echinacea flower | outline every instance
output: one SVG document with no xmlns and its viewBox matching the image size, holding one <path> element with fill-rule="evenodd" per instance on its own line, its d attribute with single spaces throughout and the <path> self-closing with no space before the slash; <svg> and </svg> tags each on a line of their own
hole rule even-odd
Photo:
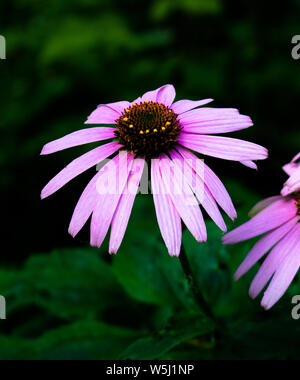
<svg viewBox="0 0 300 380">
<path fill-rule="evenodd" d="M 229 195 L 221 181 L 201 160 L 191 153 L 190 149 L 201 154 L 240 162 L 255 169 L 254 160 L 261 160 L 267 158 L 267 150 L 259 145 L 231 138 L 212 136 L 212 134 L 230 132 L 250 127 L 253 123 L 249 117 L 241 115 L 236 109 L 198 108 L 212 101 L 211 99 L 197 101 L 183 100 L 173 103 L 175 98 L 175 88 L 171 85 L 166 85 L 156 90 L 148 92 L 133 102 L 124 101 L 100 105 L 89 117 L 86 124 L 108 124 L 114 127 L 96 127 L 77 131 L 44 146 L 41 154 L 45 155 L 79 145 L 106 140 L 113 140 L 98 147 L 73 161 L 54 178 L 48 184 L 42 191 L 42 198 L 48 197 L 78 175 L 106 159 L 113 156 L 112 160 L 99 171 L 85 189 L 75 209 L 69 228 L 70 233 L 74 238 L 91 216 L 91 245 L 100 247 L 111 225 L 111 234 L 109 252 L 116 253 L 123 239 L 146 162 L 151 164 L 151 180 L 157 217 L 162 236 L 170 254 L 177 257 L 180 253 L 182 232 L 181 219 L 199 242 L 205 242 L 207 237 L 204 221 L 198 200 L 209 215 L 222 230 L 227 230 L 217 204 L 234 220 L 236 212 Z M 105 187 L 113 178 L 117 178 L 118 191 L 100 191 L 101 186 Z M 201 190 L 197 184 L 201 183 Z"/>
<path fill-rule="evenodd" d="M 284 294 L 292 282 L 297 273 L 300 265 L 300 182 L 296 185 L 299 178 L 299 172 L 300 166 L 297 162 L 300 156 L 299 153 L 291 163 L 287 164 L 283 168 L 290 176 L 282 191 L 282 195 L 268 198 L 262 201 L 255 206 L 250 213 L 252 219 L 229 233 L 223 237 L 223 244 L 232 244 L 240 242 L 262 235 L 263 236 L 254 246 L 244 261 L 238 269 L 235 275 L 236 281 L 240 278 L 247 272 L 269 252 L 267 257 L 260 268 L 250 287 L 250 296 L 255 299 L 271 280 L 262 300 L 262 306 L 267 310 L 274 306 Z"/>
<path fill-rule="evenodd" d="M 289 175 L 289 178 L 284 185 L 284 186 L 281 192 L 281 195 L 285 196 L 293 193 L 298 191 L 300 187 L 300 162 L 299 164 L 300 157 L 300 153 L 298 153 L 291 162 L 283 167 L 284 171 Z"/>
</svg>

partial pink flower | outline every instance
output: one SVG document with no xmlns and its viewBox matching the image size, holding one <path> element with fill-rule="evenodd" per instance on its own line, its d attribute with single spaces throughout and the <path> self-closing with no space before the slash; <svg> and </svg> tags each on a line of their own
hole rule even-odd
<svg viewBox="0 0 300 380">
<path fill-rule="evenodd" d="M 267 158 L 267 150 L 257 144 L 231 138 L 214 136 L 214 134 L 231 132 L 247 128 L 253 125 L 250 118 L 241 114 L 235 109 L 227 109 L 203 107 L 213 99 L 207 99 L 198 101 L 182 100 L 175 102 L 175 88 L 171 85 L 166 85 L 156 90 L 148 92 L 133 102 L 124 101 L 100 105 L 88 118 L 86 124 L 108 124 L 112 127 L 95 127 L 78 131 L 45 145 L 41 154 L 45 155 L 87 143 L 109 141 L 73 161 L 45 186 L 42 192 L 42 198 L 48 197 L 78 175 L 106 159 L 111 158 L 94 177 L 83 192 L 76 206 L 69 228 L 70 234 L 75 237 L 91 216 L 91 245 L 100 247 L 111 227 L 109 253 L 116 253 L 121 245 L 146 163 L 151 165 L 151 181 L 157 218 L 163 239 L 171 256 L 179 256 L 181 247 L 182 221 L 199 242 L 204 242 L 207 238 L 206 228 L 200 205 L 221 229 L 225 232 L 226 226 L 220 211 L 220 206 L 231 219 L 236 218 L 236 212 L 229 195 L 221 181 L 205 163 L 189 150 L 193 150 L 201 154 L 229 160 L 239 161 L 245 166 L 256 168 L 254 161 Z"/>
<path fill-rule="evenodd" d="M 240 242 L 262 235 L 262 237 L 254 246 L 235 274 L 235 279 L 238 280 L 266 255 L 267 257 L 260 268 L 250 287 L 250 296 L 255 299 L 270 282 L 262 300 L 262 306 L 267 310 L 273 307 L 282 297 L 292 282 L 300 266 L 300 182 L 297 188 L 294 181 L 295 175 L 299 169 L 297 162 L 300 154 L 290 163 L 282 167 L 290 176 L 288 183 L 293 183 L 293 191 L 283 191 L 284 195 L 276 196 L 268 198 L 260 202 L 251 210 L 250 215 L 252 219 L 224 236 L 223 241 L 224 244 L 232 244 Z"/>
<path fill-rule="evenodd" d="M 297 191 L 300 187 L 300 153 L 298 153 L 291 162 L 283 167 L 284 171 L 289 175 L 289 178 L 284 185 L 283 190 L 282 188 L 281 194 L 284 196 L 291 194 Z"/>
</svg>

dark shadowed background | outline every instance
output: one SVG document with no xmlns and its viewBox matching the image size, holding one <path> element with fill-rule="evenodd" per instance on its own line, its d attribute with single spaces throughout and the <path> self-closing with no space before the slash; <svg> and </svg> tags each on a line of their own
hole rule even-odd
<svg viewBox="0 0 300 380">
<path fill-rule="evenodd" d="M 136 203 L 122 247 L 117 257 L 110 258 L 107 253 L 107 240 L 99 251 L 88 247 L 89 233 L 87 226 L 74 241 L 67 233 L 68 224 L 79 196 L 95 169 L 81 175 L 49 199 L 40 201 L 41 188 L 70 161 L 91 148 L 84 146 L 45 157 L 38 156 L 44 144 L 81 128 L 86 118 L 98 104 L 138 98 L 142 93 L 168 83 L 175 84 L 178 98 L 200 99 L 210 97 L 215 99 L 213 106 L 238 108 L 240 112 L 253 117 L 254 127 L 231 135 L 266 146 L 270 152 L 270 159 L 259 163 L 258 173 L 237 163 L 207 158 L 207 162 L 226 184 L 239 213 L 237 225 L 246 220 L 248 211 L 256 201 L 279 192 L 286 177 L 280 168 L 300 151 L 299 114 L 300 62 L 291 58 L 292 37 L 300 33 L 300 0 L 287 2 L 271 1 L 232 2 L 221 0 L 154 0 L 150 1 L 122 0 L 54 0 L 47 2 L 32 0 L 14 0 L 0 3 L 0 34 L 7 38 L 7 59 L 0 61 L 1 148 L 0 155 L 1 177 L 1 218 L 0 293 L 7 298 L 7 321 L 0 321 L 0 359 L 109 359 L 122 358 L 145 359 L 299 359 L 300 322 L 291 320 L 291 296 L 300 292 L 299 282 L 295 281 L 287 296 L 270 312 L 263 312 L 258 302 L 249 300 L 247 291 L 255 270 L 235 285 L 231 277 L 251 246 L 251 242 L 228 248 L 220 246 L 221 233 L 208 221 L 209 239 L 207 245 L 197 245 L 187 233 L 184 237 L 184 243 L 201 287 L 217 318 L 226 324 L 221 331 L 198 310 L 177 259 L 170 259 L 160 237 L 151 198 L 140 196 Z"/>
</svg>

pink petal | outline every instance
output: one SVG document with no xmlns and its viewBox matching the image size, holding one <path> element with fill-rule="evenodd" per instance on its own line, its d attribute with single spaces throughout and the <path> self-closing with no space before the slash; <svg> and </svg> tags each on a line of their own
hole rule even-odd
<svg viewBox="0 0 300 380">
<path fill-rule="evenodd" d="M 174 151 L 170 151 L 170 155 L 173 160 L 173 162 L 184 174 L 187 182 L 197 197 L 198 200 L 208 214 L 216 224 L 223 232 L 227 231 L 226 225 L 224 221 L 216 203 L 211 193 L 201 178 L 183 158 L 180 154 Z"/>
<path fill-rule="evenodd" d="M 91 128 L 80 130 L 65 136 L 64 137 L 51 142 L 45 145 L 42 150 L 41 155 L 45 155 L 49 154 L 66 149 L 76 146 L 103 140 L 110 139 L 115 137 L 114 132 L 115 128 L 103 127 L 94 127 L 96 128 Z"/>
<path fill-rule="evenodd" d="M 284 187 L 281 192 L 281 195 L 286 196 L 293 193 L 298 191 L 300 188 L 300 167 L 297 169 L 296 169 L 285 184 Z"/>
<path fill-rule="evenodd" d="M 262 265 L 259 271 L 253 281 L 250 288 L 249 294 L 253 299 L 257 297 L 260 292 L 261 292 L 277 269 L 279 268 L 281 264 L 289 254 L 297 242 L 300 230 L 300 225 L 298 224 L 275 246 Z"/>
<path fill-rule="evenodd" d="M 287 165 L 283 166 L 283 170 L 290 176 L 299 168 L 300 164 L 296 162 L 300 159 L 300 153 L 298 153 L 293 159 L 291 162 L 292 163 L 286 164 Z"/>
<path fill-rule="evenodd" d="M 241 161 L 241 164 L 252 169 L 257 170 L 258 170 L 258 168 L 256 164 L 252 161 Z"/>
<path fill-rule="evenodd" d="M 116 120 L 121 117 L 121 113 L 117 111 L 109 106 L 105 105 L 100 105 L 96 110 L 92 112 L 85 124 L 115 124 Z"/>
<path fill-rule="evenodd" d="M 80 198 L 77 204 L 72 217 L 69 228 L 69 232 L 74 238 L 85 224 L 91 215 L 95 206 L 97 202 L 98 195 L 96 189 L 96 184 L 98 179 L 101 174 L 99 171 L 93 178 L 85 189 Z"/>
<path fill-rule="evenodd" d="M 299 168 L 299 164 L 295 163 L 291 163 L 287 164 L 283 166 L 283 170 L 290 176 L 292 176 L 297 169 Z"/>
<path fill-rule="evenodd" d="M 200 208 L 192 191 L 183 178 L 183 173 L 175 166 L 173 164 L 167 156 L 163 156 L 158 160 L 162 178 L 166 186 L 167 191 L 171 198 L 176 209 L 187 227 L 196 239 L 197 241 L 201 242 L 206 241 L 207 237 L 206 228 Z"/>
<path fill-rule="evenodd" d="M 226 189 L 221 181 L 211 169 L 201 160 L 192 153 L 185 149 L 177 146 L 177 149 L 183 157 L 185 161 L 189 163 L 192 167 L 202 179 L 204 181 L 215 200 L 217 201 L 220 206 L 233 221 L 237 216 L 234 206 L 230 197 Z"/>
<path fill-rule="evenodd" d="M 187 133 L 204 134 L 208 134 L 227 133 L 248 128 L 253 125 L 252 120 L 247 116 L 239 115 L 236 117 L 229 117 L 220 119 L 216 119 L 205 121 L 199 121 L 194 123 L 184 124 L 183 131 Z"/>
<path fill-rule="evenodd" d="M 240 116 L 238 109 L 224 108 L 214 108 L 204 107 L 198 109 L 183 113 L 178 118 L 183 125 L 196 124 L 200 122 L 210 122 L 224 119 L 232 118 L 236 118 Z"/>
<path fill-rule="evenodd" d="M 181 100 L 174 103 L 171 107 L 172 110 L 177 114 L 181 114 L 195 108 L 209 103 L 213 101 L 213 99 L 206 99 L 204 100 L 197 101 L 187 100 Z"/>
<path fill-rule="evenodd" d="M 149 101 L 149 102 L 152 101 L 156 102 L 157 94 L 160 89 L 157 89 L 157 90 L 146 92 L 142 97 L 142 102 Z"/>
<path fill-rule="evenodd" d="M 143 98 L 139 97 L 136 99 L 131 103 L 129 104 L 131 105 L 138 104 L 142 103 L 142 99 Z"/>
<path fill-rule="evenodd" d="M 149 101 L 149 102 L 152 101 L 156 102 L 157 101 L 157 97 L 158 93 L 166 87 L 167 86 L 163 86 L 155 90 L 147 92 L 142 96 L 141 100 L 142 102 Z"/>
<path fill-rule="evenodd" d="M 165 85 L 155 90 L 146 92 L 142 97 L 140 97 L 130 104 L 137 103 L 148 101 L 152 101 L 162 103 L 166 105 L 171 101 L 170 106 L 175 98 L 175 94 L 173 98 L 173 93 L 175 93 L 175 88 L 171 85 Z M 165 99 L 166 103 L 164 101 Z M 159 99 L 158 97 L 159 94 Z"/>
<path fill-rule="evenodd" d="M 297 215 L 297 208 L 294 200 L 279 200 L 270 205 L 249 221 L 229 233 L 223 237 L 223 244 L 232 244 L 247 240 L 265 233 L 274 229 L 280 226 L 284 223 L 288 221 L 292 218 Z"/>
<path fill-rule="evenodd" d="M 300 158 L 300 153 L 298 153 L 292 160 L 293 163 L 296 163 Z"/>
<path fill-rule="evenodd" d="M 144 167 L 145 163 L 145 159 L 135 159 L 133 162 L 131 173 L 130 173 L 127 184 L 121 197 L 118 205 L 112 220 L 110 241 L 109 250 L 109 254 L 116 254 L 121 244 L 124 237 L 131 213 L 136 195 L 138 190 Z"/>
<path fill-rule="evenodd" d="M 133 161 L 134 157 L 126 152 L 119 152 L 121 153 L 112 160 L 103 169 L 103 175 L 100 179 L 99 177 L 97 186 L 98 194 L 97 204 L 96 205 L 92 215 L 91 226 L 91 245 L 99 248 L 102 244 L 108 231 L 121 196 L 126 185 Z M 106 193 L 99 193 L 100 184 L 102 186 L 105 181 L 110 181 L 112 176 L 116 178 L 112 178 L 112 182 L 116 181 L 113 187 Z M 117 185 L 117 189 L 115 188 L 115 184 Z M 119 181 L 117 184 L 117 178 Z"/>
<path fill-rule="evenodd" d="M 156 98 L 157 103 L 162 104 L 169 107 L 171 106 L 175 98 L 176 94 L 176 93 L 175 89 L 173 85 L 165 85 L 158 91 L 157 96 L 157 100 Z"/>
<path fill-rule="evenodd" d="M 200 135 L 193 134 L 181 133 L 178 142 L 182 145 L 199 153 L 223 159 L 238 161 L 259 160 L 266 159 L 268 155 L 268 151 L 263 147 L 253 143 L 241 140 L 224 137 Z"/>
<path fill-rule="evenodd" d="M 113 142 L 108 144 L 101 146 L 81 156 L 73 161 L 65 168 L 59 173 L 46 185 L 41 194 L 41 198 L 43 199 L 53 194 L 67 183 L 80 174 L 85 171 L 96 165 L 114 153 L 122 147 L 115 142 Z"/>
<path fill-rule="evenodd" d="M 259 213 L 270 205 L 279 200 L 282 200 L 285 199 L 281 196 L 274 196 L 263 200 L 253 207 L 249 213 L 249 217 L 253 217 Z"/>
<path fill-rule="evenodd" d="M 130 102 L 126 101 L 122 101 L 118 102 L 106 104 L 102 104 L 98 106 L 100 107 L 103 106 L 107 106 L 111 108 L 117 112 L 118 114 L 122 114 L 125 110 L 125 109 L 129 108 L 130 104 Z"/>
<path fill-rule="evenodd" d="M 223 218 L 213 197 L 205 185 L 204 192 L 204 197 L 201 204 L 207 213 L 215 223 L 223 232 L 227 232 L 227 228 Z"/>
<path fill-rule="evenodd" d="M 298 271 L 300 266 L 300 241 L 298 241 L 287 257 L 277 270 L 263 298 L 262 302 L 262 306 L 267 310 L 274 306 L 284 294 L 292 282 Z"/>
<path fill-rule="evenodd" d="M 169 252 L 170 256 L 179 256 L 181 248 L 182 231 L 181 224 L 181 220 L 179 215 L 173 203 L 165 185 L 163 179 L 162 181 L 158 160 L 152 160 L 151 167 L 151 179 L 153 194 L 154 203 L 158 222 L 163 239 Z"/>
<path fill-rule="evenodd" d="M 287 234 L 295 225 L 299 221 L 300 217 L 297 216 L 280 227 L 270 232 L 260 239 L 255 245 L 249 253 L 244 261 L 240 266 L 237 271 L 235 275 L 236 282 L 239 279 L 255 265 L 267 252 Z"/>
</svg>

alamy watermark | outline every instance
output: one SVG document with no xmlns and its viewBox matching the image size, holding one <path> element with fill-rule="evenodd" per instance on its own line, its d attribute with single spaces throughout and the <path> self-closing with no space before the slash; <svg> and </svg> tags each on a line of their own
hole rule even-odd
<svg viewBox="0 0 300 380">
<path fill-rule="evenodd" d="M 299 60 L 300 58 L 300 35 L 294 35 L 292 39 L 292 44 L 295 45 L 292 50 L 292 58 L 295 60 Z"/>
<path fill-rule="evenodd" d="M 2 296 L 0 296 L 0 320 L 5 320 L 6 318 L 6 301 L 4 297 Z"/>
<path fill-rule="evenodd" d="M 300 295 L 297 295 L 292 298 L 292 304 L 295 305 L 292 310 L 292 318 L 295 320 L 300 320 Z"/>
<path fill-rule="evenodd" d="M 126 151 L 122 151 L 119 155 L 112 159 L 102 161 L 97 167 L 98 173 L 95 178 L 96 184 L 96 190 L 99 195 L 114 195 L 118 196 L 123 195 L 148 194 L 170 196 L 179 201 L 184 198 L 186 205 L 195 206 L 203 203 L 205 197 L 210 197 L 205 186 L 205 166 L 204 161 L 194 157 L 166 159 L 163 162 L 158 159 L 152 160 L 151 169 L 144 160 L 135 160 L 134 166 L 132 160 Z"/>
<path fill-rule="evenodd" d="M 1 60 L 5 60 L 6 58 L 6 40 L 4 36 L 0 35 L 0 58 Z"/>
</svg>

